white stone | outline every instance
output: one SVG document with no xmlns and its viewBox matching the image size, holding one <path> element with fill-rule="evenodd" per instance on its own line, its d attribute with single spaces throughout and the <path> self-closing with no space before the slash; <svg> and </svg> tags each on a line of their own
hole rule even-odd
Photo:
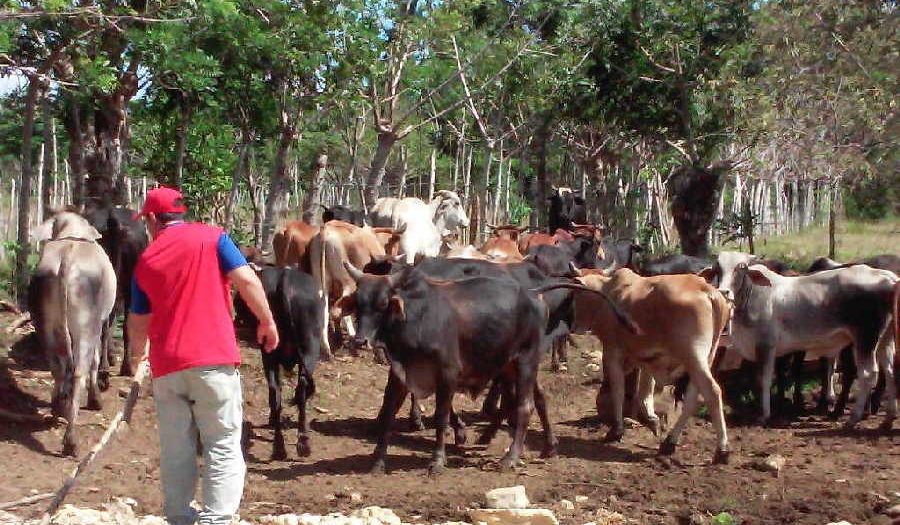
<svg viewBox="0 0 900 525">
<path fill-rule="evenodd" d="M 850 522 L 843 520 L 842 521 L 829 523 L 828 525 L 852 525 Z"/>
<path fill-rule="evenodd" d="M 756 464 L 756 467 L 760 470 L 770 472 L 778 476 L 780 472 L 785 466 L 786 460 L 783 456 L 776 454 L 768 456 L 764 459 Z"/>
<path fill-rule="evenodd" d="M 521 509 L 528 508 L 530 504 L 525 489 L 524 485 L 516 485 L 518 486 L 497 488 L 489 491 L 485 493 L 486 507 L 493 509 Z"/>
<path fill-rule="evenodd" d="M 305 513 L 298 516 L 298 525 L 318 525 L 321 521 L 322 517 L 319 515 Z"/>
<path fill-rule="evenodd" d="M 583 495 L 576 495 L 575 498 L 575 502 L 578 503 L 584 503 L 590 500 L 589 499 L 588 497 Z"/>
<path fill-rule="evenodd" d="M 596 525 L 624 525 L 628 523 L 628 521 L 622 514 L 606 509 L 601 508 L 597 510 L 595 516 L 596 520 L 595 521 Z"/>
<path fill-rule="evenodd" d="M 560 505 L 563 509 L 568 510 L 573 510 L 575 509 L 575 505 L 572 501 L 565 499 L 560 500 Z"/>
<path fill-rule="evenodd" d="M 558 521 L 552 511 L 545 509 L 473 509 L 469 511 L 469 515 L 475 525 L 558 525 Z"/>
<path fill-rule="evenodd" d="M 900 504 L 897 504 L 885 510 L 885 514 L 892 518 L 896 518 L 900 517 Z"/>
<path fill-rule="evenodd" d="M 384 508 L 376 506 L 370 506 L 353 512 L 350 516 L 354 518 L 360 518 L 364 520 L 367 525 L 401 525 L 402 521 L 391 509 Z"/>
<path fill-rule="evenodd" d="M 598 373 L 601 369 L 600 365 L 599 365 L 595 363 L 589 363 L 584 366 L 586 372 L 591 373 Z"/>
<path fill-rule="evenodd" d="M 284 514 L 280 515 L 265 515 L 259 518 L 260 524 L 271 525 L 298 525 L 298 516 L 295 514 Z"/>
</svg>

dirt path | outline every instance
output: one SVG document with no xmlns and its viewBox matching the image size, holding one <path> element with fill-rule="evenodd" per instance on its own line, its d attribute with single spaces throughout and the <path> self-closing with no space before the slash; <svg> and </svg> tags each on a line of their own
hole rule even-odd
<svg viewBox="0 0 900 525">
<path fill-rule="evenodd" d="M 257 352 L 245 347 L 243 369 L 247 418 L 256 426 L 242 511 L 244 517 L 272 513 L 349 511 L 368 504 L 393 508 L 406 522 L 435 522 L 466 519 L 465 508 L 479 505 L 486 489 L 523 483 L 533 503 L 554 509 L 563 524 L 591 522 L 598 507 L 617 511 L 639 523 L 686 523 L 726 511 L 741 523 L 789 523 L 819 525 L 844 519 L 856 525 L 891 523 L 879 510 L 900 500 L 900 429 L 886 435 L 875 430 L 879 419 L 866 421 L 858 434 L 845 434 L 837 424 L 811 416 L 783 428 L 730 427 L 733 457 L 729 466 L 710 466 L 715 441 L 711 426 L 705 422 L 691 423 L 673 460 L 662 460 L 656 456 L 657 439 L 645 428 L 628 429 L 623 443 L 609 445 L 599 442 L 605 431 L 593 418 L 595 388 L 580 351 L 572 351 L 569 373 L 555 375 L 544 370 L 541 375 L 560 442 L 559 457 L 546 460 L 536 458 L 543 438 L 534 416 L 528 440 L 529 451 L 525 466 L 514 473 L 498 473 L 496 465 L 510 439 L 504 432 L 488 447 L 467 444 L 462 450 L 450 447 L 447 473 L 434 478 L 424 475 L 433 442 L 433 430 L 411 433 L 398 432 L 389 451 L 386 476 L 366 474 L 374 444 L 368 436 L 371 421 L 378 410 L 387 371 L 369 358 L 324 363 L 317 371 L 318 395 L 312 400 L 313 456 L 299 460 L 294 457 L 295 430 L 287 431 L 290 461 L 270 461 L 271 432 L 267 427 L 267 392 Z M 81 506 L 96 506 L 116 495 L 136 498 L 140 513 L 160 513 L 157 432 L 152 398 L 146 396 L 138 404 L 131 430 L 124 434 L 68 499 Z M 55 491 L 75 460 L 59 457 L 62 427 L 0 423 L 0 501 L 9 501 L 37 492 Z M 41 358 L 23 344 L 0 352 L 0 407 L 24 413 L 47 409 L 51 385 L 50 373 L 40 370 Z M 121 402 L 115 393 L 125 386 L 125 379 L 115 378 L 102 413 L 81 411 L 81 441 L 86 447 L 96 441 Z M 754 462 L 772 452 L 786 456 L 787 464 L 779 478 L 751 467 Z M 476 420 L 478 404 L 460 396 L 454 402 L 469 424 L 469 444 L 474 442 L 481 423 Z M 561 508 L 562 498 L 575 501 L 576 494 L 589 497 L 572 511 Z M 294 423 L 297 411 L 289 406 L 285 415 Z M 361 495 L 361 501 L 351 501 L 351 492 Z M 5 327 L 11 318 L 1 317 L 0 327 Z"/>
</svg>

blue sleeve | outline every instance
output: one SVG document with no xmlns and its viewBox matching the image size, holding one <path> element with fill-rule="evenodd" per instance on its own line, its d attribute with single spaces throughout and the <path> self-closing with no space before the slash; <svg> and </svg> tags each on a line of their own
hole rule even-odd
<svg viewBox="0 0 900 525">
<path fill-rule="evenodd" d="M 151 313 L 151 311 L 149 299 L 145 292 L 141 289 L 137 283 L 136 279 L 132 278 L 131 285 L 131 302 L 129 310 L 132 313 L 142 315 Z"/>
<path fill-rule="evenodd" d="M 235 269 L 248 264 L 245 258 L 235 243 L 225 232 L 221 234 L 218 244 L 218 254 L 220 269 L 226 275 Z"/>
</svg>

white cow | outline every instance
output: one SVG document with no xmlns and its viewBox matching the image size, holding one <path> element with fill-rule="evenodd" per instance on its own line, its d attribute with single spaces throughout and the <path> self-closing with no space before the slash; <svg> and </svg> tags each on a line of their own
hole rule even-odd
<svg viewBox="0 0 900 525">
<path fill-rule="evenodd" d="M 39 262 L 32 277 L 29 289 L 29 306 L 39 342 L 47 355 L 54 381 L 52 404 L 54 414 L 64 416 L 68 422 L 63 441 L 63 455 L 77 455 L 75 424 L 83 391 L 87 388 L 89 409 L 99 409 L 101 405 L 98 378 L 103 327 L 112 311 L 116 296 L 116 277 L 112 264 L 102 247 L 96 242 L 102 236 L 82 216 L 64 211 L 43 224 L 35 236 L 37 240 L 49 239 L 43 246 Z"/>
<path fill-rule="evenodd" d="M 770 416 L 770 390 L 776 357 L 799 351 L 832 359 L 847 345 L 852 345 L 857 368 L 860 392 L 847 427 L 853 427 L 860 421 L 879 366 L 885 375 L 887 392 L 885 427 L 889 428 L 896 415 L 896 389 L 893 366 L 895 339 L 890 323 L 900 289 L 900 279 L 892 272 L 860 265 L 801 276 L 782 276 L 761 265 L 753 264 L 752 255 L 736 252 L 721 252 L 714 266 L 703 271 L 702 275 L 716 283 L 720 289 L 734 300 L 734 315 L 729 352 L 738 352 L 741 358 L 761 363 L 760 385 L 762 414 L 759 422 L 764 424 Z"/>
<path fill-rule="evenodd" d="M 448 190 L 439 190 L 429 205 L 417 198 L 380 198 L 371 209 L 370 219 L 374 226 L 392 227 L 403 232 L 400 242 L 400 253 L 408 263 L 413 263 L 416 255 L 439 256 L 443 237 L 457 232 L 459 227 L 468 227 L 469 220 L 456 193 Z"/>
</svg>

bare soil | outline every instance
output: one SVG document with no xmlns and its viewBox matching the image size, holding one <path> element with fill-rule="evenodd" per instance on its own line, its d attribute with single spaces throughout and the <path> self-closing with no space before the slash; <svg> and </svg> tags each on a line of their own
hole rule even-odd
<svg viewBox="0 0 900 525">
<path fill-rule="evenodd" d="M 554 374 L 545 367 L 541 376 L 560 443 L 558 458 L 538 459 L 543 436 L 533 416 L 525 465 L 513 473 L 500 473 L 496 466 L 510 440 L 502 431 L 490 446 L 450 446 L 447 473 L 433 477 L 426 476 L 435 431 L 404 432 L 406 417 L 401 418 L 389 452 L 386 475 L 367 474 L 374 443 L 368 432 L 380 405 L 387 372 L 369 357 L 345 358 L 322 364 L 316 372 L 318 392 L 311 402 L 313 456 L 306 458 L 295 457 L 296 431 L 287 431 L 289 461 L 270 461 L 272 432 L 268 427 L 267 391 L 257 349 L 243 348 L 245 416 L 253 425 L 255 437 L 248 457 L 248 474 L 241 514 L 245 518 L 274 513 L 349 511 L 369 504 L 393 508 L 405 521 L 427 523 L 466 519 L 466 508 L 482 505 L 485 490 L 523 483 L 533 504 L 554 509 L 563 524 L 592 522 L 598 507 L 616 511 L 638 523 L 692 523 L 726 511 L 739 523 L 788 523 L 820 525 L 845 519 L 853 524 L 888 524 L 891 520 L 879 512 L 900 499 L 900 430 L 877 431 L 881 417 L 868 419 L 854 434 L 843 431 L 838 423 L 815 416 L 805 416 L 780 428 L 730 425 L 729 430 L 733 452 L 728 466 L 711 465 L 715 437 L 710 423 L 695 419 L 689 426 L 674 458 L 657 457 L 658 440 L 644 427 L 628 429 L 623 443 L 607 444 L 600 442 L 607 429 L 596 420 L 595 407 L 596 379 L 584 370 L 586 351 L 593 349 L 589 339 L 580 339 L 579 348 L 570 352 L 569 372 Z M 120 495 L 137 499 L 140 513 L 161 514 L 156 423 L 153 401 L 145 388 L 129 431 L 116 438 L 66 501 L 91 508 Z M 59 455 L 63 428 L 49 424 L 21 424 L 0 420 L 0 503 L 57 489 L 76 461 Z M 0 317 L 0 407 L 22 413 L 47 412 L 52 381 L 35 346 L 4 333 L 13 316 Z M 79 425 L 82 452 L 94 444 L 120 405 L 127 379 L 115 377 L 102 412 L 81 411 Z M 482 423 L 476 414 L 481 402 L 458 396 L 454 404 L 469 425 L 469 443 L 474 443 Z M 755 463 L 769 454 L 782 454 L 788 461 L 779 476 L 753 468 Z M 575 501 L 576 494 L 589 497 L 571 510 L 562 509 L 560 499 Z M 41 513 L 44 504 L 14 510 L 22 517 Z M 284 416 L 294 425 L 297 410 L 288 406 Z M 350 501 L 354 491 L 362 496 L 361 501 Z"/>
</svg>

